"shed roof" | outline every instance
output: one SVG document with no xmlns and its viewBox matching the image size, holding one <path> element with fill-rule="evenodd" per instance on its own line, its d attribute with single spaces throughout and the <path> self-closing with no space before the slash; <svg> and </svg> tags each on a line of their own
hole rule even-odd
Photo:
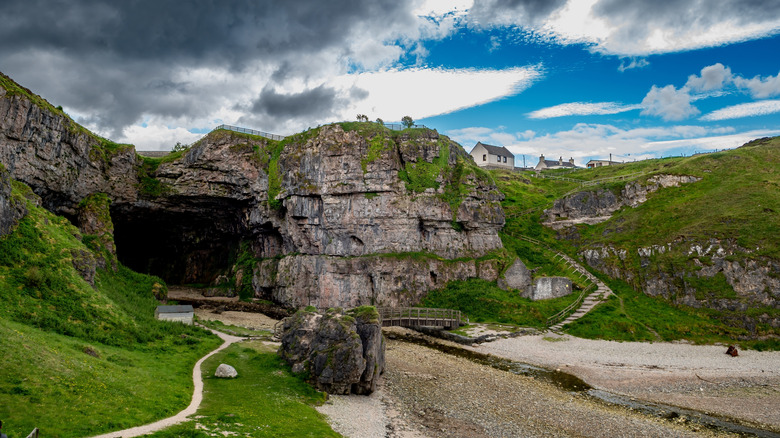
<svg viewBox="0 0 780 438">
<path fill-rule="evenodd" d="M 193 305 L 161 305 L 157 307 L 157 313 L 190 313 L 194 312 Z"/>
<path fill-rule="evenodd" d="M 502 147 L 490 145 L 479 142 L 474 147 L 481 145 L 487 150 L 489 154 L 495 155 L 508 156 L 513 156 L 512 152 L 510 152 L 506 147 L 500 146 Z"/>
</svg>

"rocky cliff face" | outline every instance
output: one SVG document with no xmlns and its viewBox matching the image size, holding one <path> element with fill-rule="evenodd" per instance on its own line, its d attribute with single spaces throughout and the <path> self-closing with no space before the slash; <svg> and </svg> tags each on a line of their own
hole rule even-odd
<svg viewBox="0 0 780 438">
<path fill-rule="evenodd" d="M 13 94 L 0 85 L 0 163 L 4 164 L 14 179 L 27 183 L 42 199 L 43 207 L 60 214 L 75 215 L 79 202 L 91 193 L 106 192 L 116 201 L 133 202 L 136 196 L 136 156 L 132 147 L 117 145 L 90 134 L 63 114 L 35 103 L 25 94 Z"/>
<path fill-rule="evenodd" d="M 131 268 L 159 275 L 171 283 L 212 283 L 222 274 L 233 290 L 289 305 L 346 306 L 365 304 L 410 304 L 430 288 L 443 286 L 446 281 L 480 276 L 495 280 L 500 266 L 473 260 L 503 247 L 497 233 L 504 223 L 500 194 L 489 175 L 478 169 L 459 145 L 431 130 L 409 130 L 399 133 L 371 123 L 334 124 L 292 136 L 281 142 L 229 131 L 214 131 L 183 153 L 156 160 L 138 157 L 131 146 L 117 145 L 89 134 L 60 112 L 26 94 L 0 89 L 0 159 L 13 177 L 30 185 L 43 199 L 44 206 L 75 221 L 86 234 L 93 234 L 94 215 L 83 215 L 83 201 L 93 194 L 105 193 L 110 203 L 109 223 L 113 224 L 117 257 Z M 106 238 L 103 243 L 113 252 L 113 243 Z"/>
<path fill-rule="evenodd" d="M 612 191 L 603 189 L 578 192 L 555 201 L 552 208 L 545 210 L 542 221 L 545 225 L 558 229 L 579 224 L 596 224 L 608 220 L 614 212 L 625 206 L 635 207 L 646 201 L 648 195 L 662 188 L 678 186 L 682 184 L 695 182 L 701 179 L 693 176 L 679 175 L 654 175 L 643 182 L 632 182 L 625 185 L 618 194 Z"/>
<path fill-rule="evenodd" d="M 697 307 L 705 307 L 736 312 L 735 317 L 742 319 L 737 323 L 751 329 L 758 321 L 776 328 L 780 327 L 776 309 L 780 307 L 780 263 L 773 259 L 751 254 L 750 250 L 739 246 L 733 241 L 721 241 L 713 239 L 707 242 L 680 242 L 638 248 L 634 251 L 607 246 L 600 246 L 582 250 L 580 254 L 588 265 L 613 277 L 623 279 L 648 295 L 663 297 L 677 303 Z M 751 308 L 750 314 L 744 313 Z"/>
<path fill-rule="evenodd" d="M 11 232 L 21 218 L 25 216 L 27 212 L 26 208 L 23 203 L 17 200 L 12 197 L 12 191 L 9 173 L 5 169 L 0 163 L 0 237 L 1 237 Z"/>
</svg>

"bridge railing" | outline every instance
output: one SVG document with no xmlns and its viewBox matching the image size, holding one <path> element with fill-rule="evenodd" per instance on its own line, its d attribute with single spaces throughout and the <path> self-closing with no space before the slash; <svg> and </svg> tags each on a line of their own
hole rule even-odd
<svg viewBox="0 0 780 438">
<path fill-rule="evenodd" d="M 381 317 L 383 326 L 442 326 L 459 327 L 461 319 L 461 311 L 451 309 L 429 308 L 403 307 L 397 308 L 383 307 L 385 308 L 377 308 Z"/>
</svg>

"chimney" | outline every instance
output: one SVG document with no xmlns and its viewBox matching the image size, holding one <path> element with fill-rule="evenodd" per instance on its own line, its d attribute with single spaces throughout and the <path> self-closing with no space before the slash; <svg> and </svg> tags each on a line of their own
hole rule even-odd
<svg viewBox="0 0 780 438">
<path fill-rule="evenodd" d="M 570 157 L 569 163 L 573 165 L 574 165 L 574 161 L 573 157 Z"/>
<path fill-rule="evenodd" d="M 558 162 L 559 165 L 563 165 L 562 155 L 561 157 L 560 155 Z"/>
</svg>

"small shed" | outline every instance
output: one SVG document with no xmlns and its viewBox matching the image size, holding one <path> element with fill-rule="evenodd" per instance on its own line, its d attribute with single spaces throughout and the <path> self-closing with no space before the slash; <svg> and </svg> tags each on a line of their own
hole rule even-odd
<svg viewBox="0 0 780 438">
<path fill-rule="evenodd" d="M 155 318 L 160 320 L 175 321 L 181 322 L 189 325 L 193 325 L 194 313 L 193 305 L 159 305 L 155 311 Z"/>
</svg>

